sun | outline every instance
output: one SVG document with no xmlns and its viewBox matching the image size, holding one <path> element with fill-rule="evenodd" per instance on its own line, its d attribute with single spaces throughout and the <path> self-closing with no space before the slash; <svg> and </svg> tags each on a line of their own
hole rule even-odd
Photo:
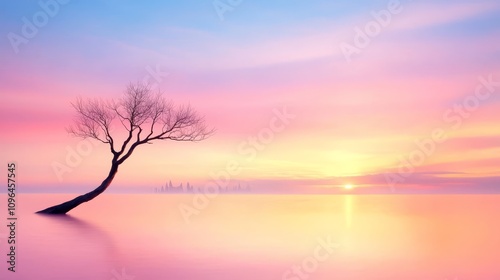
<svg viewBox="0 0 500 280">
<path fill-rule="evenodd" d="M 353 185 L 351 184 L 346 184 L 345 186 L 344 184 L 344 189 L 349 190 L 353 189 Z"/>
</svg>

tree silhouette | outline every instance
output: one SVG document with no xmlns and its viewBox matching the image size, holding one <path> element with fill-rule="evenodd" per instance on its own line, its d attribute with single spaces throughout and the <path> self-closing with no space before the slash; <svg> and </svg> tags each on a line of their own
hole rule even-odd
<svg viewBox="0 0 500 280">
<path fill-rule="evenodd" d="M 79 98 L 72 104 L 77 114 L 75 124 L 67 129 L 69 133 L 77 137 L 94 139 L 108 145 L 112 154 L 111 167 L 108 175 L 100 185 L 92 191 L 65 202 L 37 212 L 47 214 L 64 214 L 83 203 L 93 199 L 102 193 L 108 188 L 118 171 L 120 165 L 129 158 L 138 146 L 158 140 L 189 141 L 200 141 L 205 139 L 213 133 L 214 129 L 208 129 L 203 119 L 189 106 L 175 106 L 164 98 L 160 93 L 154 93 L 149 85 L 138 83 L 128 86 L 122 98 L 116 101 L 107 101 L 100 99 L 92 99 L 86 100 Z M 116 135 L 112 137 L 112 124 L 116 123 L 117 118 L 125 130 L 124 141 L 117 141 Z"/>
</svg>

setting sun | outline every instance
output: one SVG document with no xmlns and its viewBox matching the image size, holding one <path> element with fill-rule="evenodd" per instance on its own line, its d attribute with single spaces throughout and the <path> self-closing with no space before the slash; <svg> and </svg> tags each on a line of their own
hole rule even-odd
<svg viewBox="0 0 500 280">
<path fill-rule="evenodd" d="M 344 187 L 344 189 L 348 190 L 353 189 L 353 185 L 351 184 L 346 184 Z"/>
</svg>

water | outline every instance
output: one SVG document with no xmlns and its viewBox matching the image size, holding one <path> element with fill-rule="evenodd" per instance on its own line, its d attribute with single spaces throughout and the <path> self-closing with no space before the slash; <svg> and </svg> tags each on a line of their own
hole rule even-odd
<svg viewBox="0 0 500 280">
<path fill-rule="evenodd" d="M 55 217 L 32 214 L 36 211 L 74 196 L 68 195 L 22 194 L 18 196 L 19 203 L 17 233 L 18 242 L 16 272 L 7 272 L 6 239 L 2 239 L 0 245 L 3 260 L 0 266 L 0 279 L 61 280 L 81 279 L 130 280 L 178 279 L 257 280 L 303 279 L 320 280 L 326 279 L 365 280 L 375 279 L 464 280 L 500 280 L 500 196 L 467 195 L 405 196 L 335 196 L 221 195 L 210 200 L 208 206 L 190 217 L 190 223 L 186 222 L 179 209 L 180 205 L 192 205 L 193 195 L 131 195 L 105 194 L 74 210 L 67 217 Z M 1 209 L 2 221 L 6 221 L 5 211 Z M 6 233 L 6 227 L 1 227 L 0 236 Z"/>
</svg>

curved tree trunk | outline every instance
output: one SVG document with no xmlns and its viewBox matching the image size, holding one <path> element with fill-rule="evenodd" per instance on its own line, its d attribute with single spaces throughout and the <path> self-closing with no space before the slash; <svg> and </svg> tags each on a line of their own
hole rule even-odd
<svg viewBox="0 0 500 280">
<path fill-rule="evenodd" d="M 83 195 L 81 195 L 71 200 L 58 205 L 53 206 L 43 210 L 37 212 L 35 213 L 48 214 L 65 214 L 74 208 L 78 206 L 83 203 L 87 202 L 93 199 L 102 193 L 108 188 L 112 181 L 118 170 L 118 163 L 113 163 L 110 171 L 108 175 L 104 181 L 94 190 Z"/>
</svg>

